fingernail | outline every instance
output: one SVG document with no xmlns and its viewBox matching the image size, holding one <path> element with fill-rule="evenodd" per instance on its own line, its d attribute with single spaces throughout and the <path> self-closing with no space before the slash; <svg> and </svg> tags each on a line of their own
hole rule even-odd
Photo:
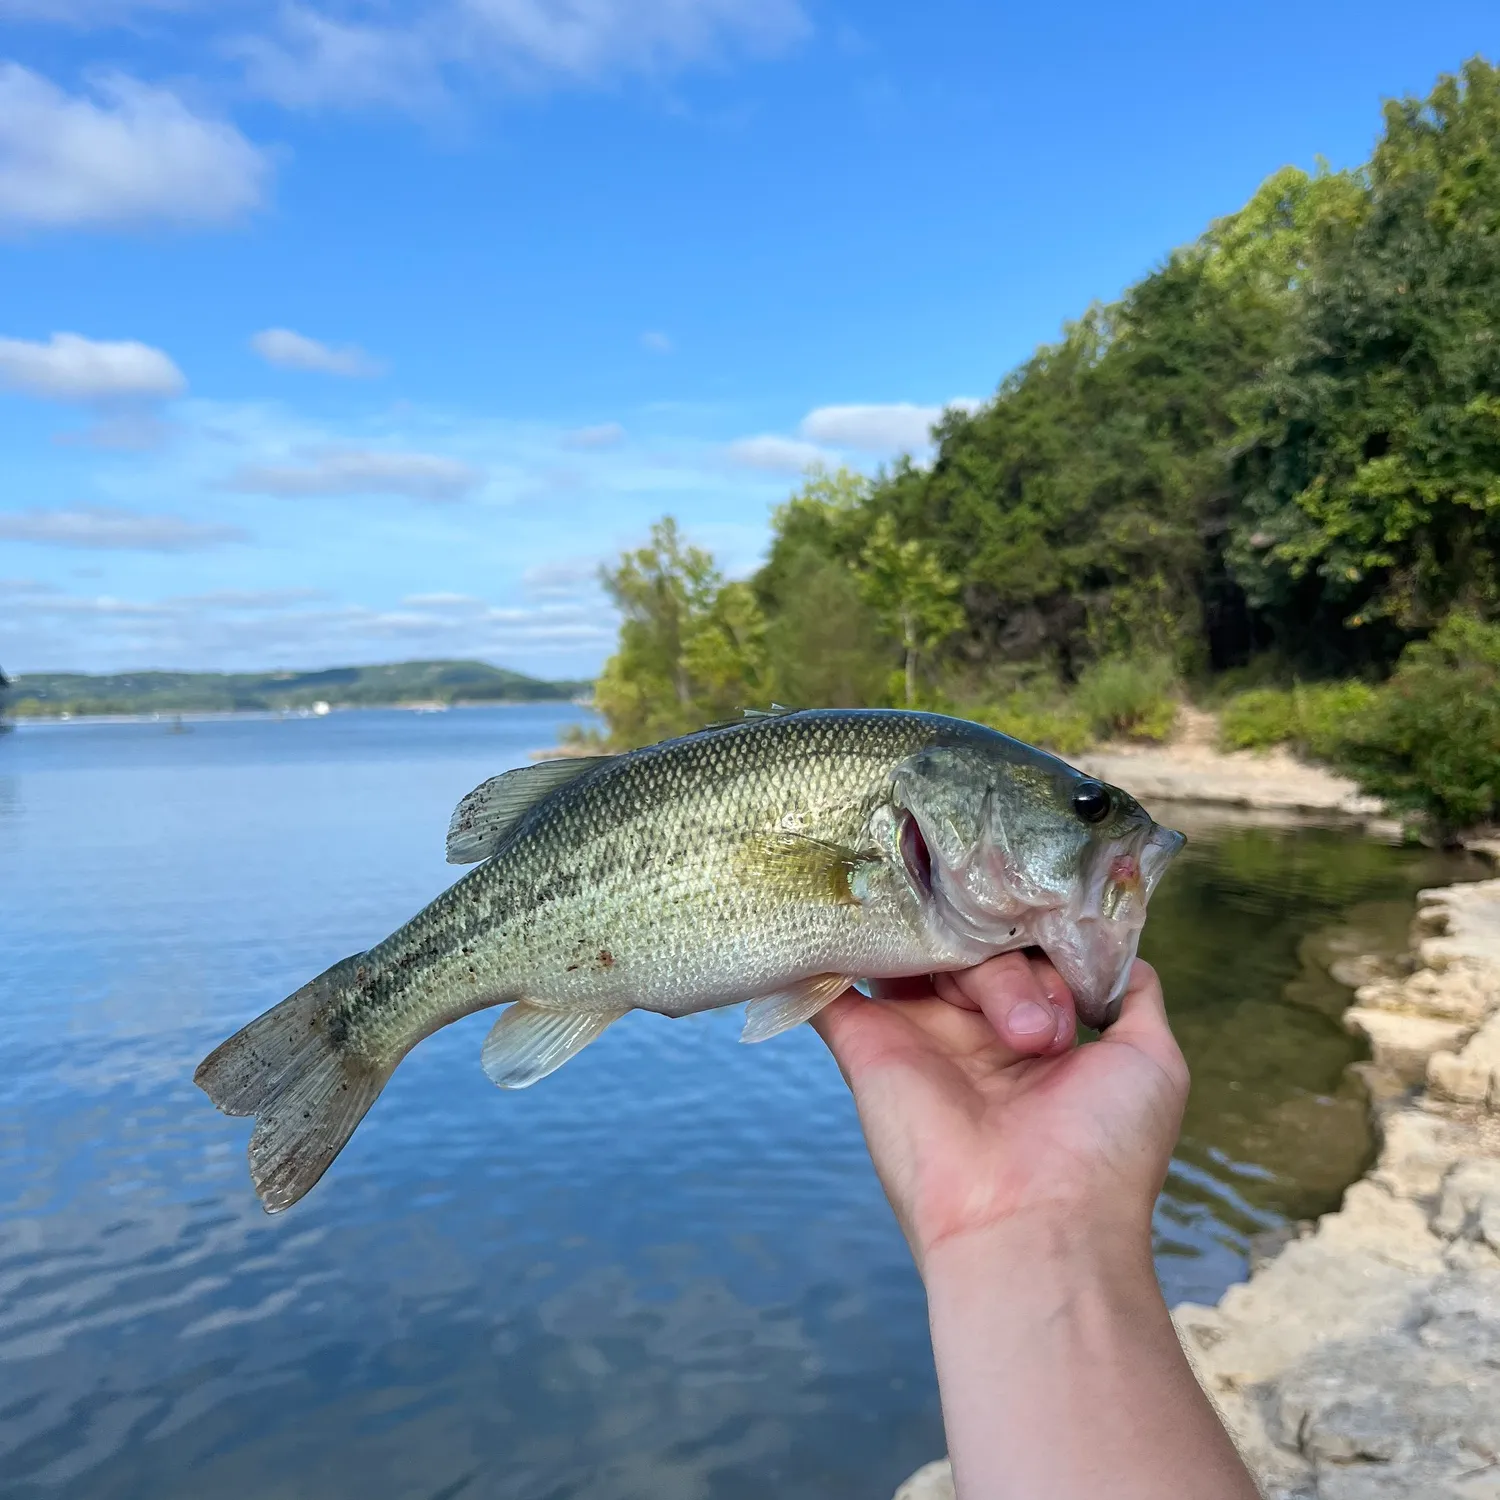
<svg viewBox="0 0 1500 1500">
<path fill-rule="evenodd" d="M 1028 1000 L 1019 1003 L 1009 1012 L 1006 1021 L 1006 1029 L 1015 1035 L 1028 1036 L 1053 1031 L 1056 1024 L 1055 1012 L 1039 1003 Z"/>
</svg>

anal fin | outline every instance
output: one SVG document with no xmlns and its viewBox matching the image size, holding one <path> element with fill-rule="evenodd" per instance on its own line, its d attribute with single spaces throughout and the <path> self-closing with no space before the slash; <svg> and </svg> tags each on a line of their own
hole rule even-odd
<svg viewBox="0 0 1500 1500">
<path fill-rule="evenodd" d="M 626 1013 L 626 1009 L 584 1012 L 547 1010 L 522 1000 L 509 1006 L 491 1028 L 483 1045 L 481 1059 L 485 1073 L 498 1087 L 515 1089 L 527 1087 L 558 1068 Z"/>
<path fill-rule="evenodd" d="M 850 987 L 853 981 L 849 976 L 838 974 L 820 974 L 801 981 L 783 991 L 754 999 L 747 1004 L 740 1042 L 751 1043 L 761 1042 L 812 1018 L 823 1008 Z"/>
</svg>

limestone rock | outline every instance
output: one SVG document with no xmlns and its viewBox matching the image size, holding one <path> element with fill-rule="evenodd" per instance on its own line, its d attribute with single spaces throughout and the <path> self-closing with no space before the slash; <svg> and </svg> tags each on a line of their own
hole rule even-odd
<svg viewBox="0 0 1500 1500">
<path fill-rule="evenodd" d="M 1438 1207 L 1432 1218 L 1432 1226 L 1436 1233 L 1449 1240 L 1465 1240 L 1484 1247 L 1500 1258 L 1500 1159 L 1469 1159 L 1451 1170 L 1443 1182 Z"/>
<path fill-rule="evenodd" d="M 956 1500 L 950 1462 L 945 1458 L 925 1465 L 909 1477 L 896 1491 L 894 1500 Z"/>
<path fill-rule="evenodd" d="M 1500 1012 L 1496 1012 L 1459 1050 L 1440 1049 L 1429 1059 L 1426 1075 L 1430 1090 L 1439 1096 L 1500 1112 Z"/>
<path fill-rule="evenodd" d="M 1374 1009 L 1357 1006 L 1344 1013 L 1344 1026 L 1351 1032 L 1364 1035 L 1369 1041 L 1376 1066 L 1405 1082 L 1417 1082 L 1425 1077 L 1428 1060 L 1434 1053 L 1461 1045 L 1470 1030 L 1466 1023 L 1423 1015 L 1403 1014 L 1391 1009 Z"/>
</svg>

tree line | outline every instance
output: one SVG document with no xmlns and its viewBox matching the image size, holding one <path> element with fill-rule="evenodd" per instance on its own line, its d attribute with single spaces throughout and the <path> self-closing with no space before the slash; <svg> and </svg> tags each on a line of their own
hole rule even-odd
<svg viewBox="0 0 1500 1500">
<path fill-rule="evenodd" d="M 615 745 L 646 743 L 767 700 L 832 706 L 914 703 L 1038 726 L 1055 742 L 1122 726 L 1093 700 L 1151 697 L 1143 683 L 1386 678 L 1406 651 L 1456 613 L 1481 629 L 1500 612 L 1500 69 L 1475 58 L 1421 99 L 1390 101 L 1372 158 L 1356 170 L 1281 168 L 1242 207 L 1172 254 L 1115 302 L 1095 306 L 1009 375 L 978 410 L 949 409 L 934 429 L 931 462 L 903 459 L 875 476 L 817 471 L 775 513 L 769 555 L 751 579 L 728 580 L 665 519 L 645 545 L 603 572 L 623 619 L 619 644 L 595 690 Z"/>
</svg>

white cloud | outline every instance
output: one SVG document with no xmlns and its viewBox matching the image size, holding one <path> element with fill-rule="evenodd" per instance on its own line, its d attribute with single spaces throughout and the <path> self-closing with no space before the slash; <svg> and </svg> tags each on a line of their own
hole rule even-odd
<svg viewBox="0 0 1500 1500">
<path fill-rule="evenodd" d="M 564 434 L 563 441 L 566 447 L 586 450 L 613 447 L 624 441 L 626 434 L 624 427 L 617 421 L 573 429 Z"/>
<path fill-rule="evenodd" d="M 45 78 L 12 62 L 0 65 L 0 227 L 23 228 L 101 227 L 161 221 L 186 225 L 220 223 L 236 219 L 263 202 L 271 174 L 269 159 L 229 123 L 195 114 L 174 94 L 116 73 L 96 78 L 90 95 L 70 95 Z"/>
<path fill-rule="evenodd" d="M 288 329 L 273 328 L 259 331 L 250 340 L 251 348 L 270 364 L 283 368 L 348 377 L 372 377 L 383 373 L 384 366 L 355 345 L 335 347 Z"/>
<path fill-rule="evenodd" d="M 726 450 L 731 461 L 743 467 L 761 469 L 779 473 L 800 474 L 813 465 L 827 460 L 828 454 L 816 444 L 771 434 L 738 439 L 729 444 Z"/>
<path fill-rule="evenodd" d="M 62 401 L 100 403 L 162 399 L 181 394 L 187 384 L 176 364 L 162 351 L 137 341 L 96 341 L 71 333 L 54 333 L 47 343 L 0 338 L 0 384 L 27 395 Z"/>
<path fill-rule="evenodd" d="M 799 429 L 804 437 L 836 446 L 874 452 L 921 449 L 930 443 L 930 427 L 940 418 L 943 408 L 903 403 L 857 405 L 834 405 L 817 408 L 804 418 Z"/>
<path fill-rule="evenodd" d="M 248 539 L 240 527 L 196 522 L 171 514 L 148 514 L 102 507 L 82 507 L 72 510 L 30 510 L 18 513 L 0 513 L 0 539 L 90 550 L 131 550 L 166 552 L 195 550 Z"/>
<path fill-rule="evenodd" d="M 480 484 L 484 476 L 479 470 L 458 460 L 430 453 L 351 449 L 329 451 L 302 463 L 246 465 L 229 478 L 225 487 L 235 490 L 284 496 L 337 496 L 363 494 L 399 495 L 426 501 L 455 500 L 469 493 Z"/>
<path fill-rule="evenodd" d="M 444 96 L 448 75 L 460 69 L 495 76 L 516 89 L 533 89 L 556 83 L 592 84 L 625 74 L 660 74 L 716 59 L 732 49 L 764 56 L 781 50 L 807 33 L 809 23 L 795 0 L 473 0 L 424 0 L 382 9 L 388 20 L 355 22 L 300 3 L 283 4 L 274 32 L 241 38 L 233 47 L 245 61 L 250 87 L 289 107 L 391 105 L 408 108 L 429 106 Z"/>
<path fill-rule="evenodd" d="M 661 355 L 670 354 L 674 349 L 674 344 L 671 338 L 663 332 L 654 330 L 649 330 L 642 333 L 640 337 L 641 346 L 649 352 Z"/>
</svg>

